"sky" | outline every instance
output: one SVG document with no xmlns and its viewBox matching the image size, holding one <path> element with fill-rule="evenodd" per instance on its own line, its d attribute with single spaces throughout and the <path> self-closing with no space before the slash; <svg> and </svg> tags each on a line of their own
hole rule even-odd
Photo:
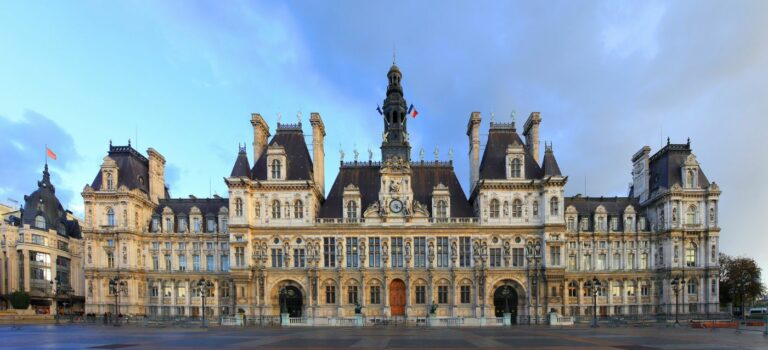
<svg viewBox="0 0 768 350">
<path fill-rule="evenodd" d="M 50 162 L 52 180 L 65 207 L 82 216 L 81 190 L 94 179 L 111 141 L 117 145 L 131 144 L 143 152 L 152 146 L 166 157 L 166 181 L 173 196 L 226 194 L 223 177 L 228 176 L 240 145 L 245 142 L 252 162 L 250 113 L 261 113 L 274 133 L 279 112 L 284 123 L 294 123 L 302 113 L 308 142 L 312 135 L 307 120 L 311 111 L 320 113 L 326 125 L 326 190 L 338 172 L 339 150 L 350 160 L 356 148 L 366 161 L 369 146 L 378 160 L 382 123 L 375 107 L 385 98 L 386 74 L 395 56 L 402 73 L 405 98 L 415 105 L 420 115 L 408 123 L 415 158 L 423 147 L 427 158 L 446 160 L 450 149 L 459 178 L 466 191 L 469 171 L 466 127 L 471 111 L 483 113 L 483 143 L 492 113 L 496 122 L 510 122 L 513 110 L 520 126 L 533 110 L 542 113 L 541 140 L 552 143 L 561 169 L 568 176 L 567 195 L 626 196 L 631 177 L 631 156 L 647 144 L 655 153 L 669 136 L 673 143 L 684 143 L 688 137 L 705 174 L 721 187 L 721 251 L 756 258 L 768 278 L 768 236 L 757 219 L 768 213 L 768 188 L 759 177 L 768 172 L 764 136 L 768 130 L 766 88 L 768 80 L 768 2 L 762 1 L 438 1 L 399 2 L 323 1 L 266 2 L 244 1 L 4 1 L 0 1 L 0 168 L 0 203 L 14 204 L 35 189 L 43 167 L 46 144 L 59 158 Z"/>
</svg>

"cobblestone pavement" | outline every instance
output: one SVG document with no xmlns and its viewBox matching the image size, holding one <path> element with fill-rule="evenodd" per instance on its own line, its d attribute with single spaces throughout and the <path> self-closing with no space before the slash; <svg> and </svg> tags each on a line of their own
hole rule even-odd
<svg viewBox="0 0 768 350">
<path fill-rule="evenodd" d="M 667 328 L 570 328 L 556 329 L 528 327 L 496 328 L 400 328 L 396 327 L 336 328 L 226 328 L 216 327 L 208 329 L 117 327 L 86 325 L 25 325 L 17 329 L 7 326 L 0 326 L 0 349 L 193 349 L 198 348 L 241 349 L 264 348 L 284 349 L 295 348 L 318 349 L 356 348 L 419 349 L 502 348 L 529 349 L 621 349 L 625 350 L 666 349 L 768 349 L 768 338 L 756 331 L 737 333 L 732 330 L 681 329 Z"/>
</svg>

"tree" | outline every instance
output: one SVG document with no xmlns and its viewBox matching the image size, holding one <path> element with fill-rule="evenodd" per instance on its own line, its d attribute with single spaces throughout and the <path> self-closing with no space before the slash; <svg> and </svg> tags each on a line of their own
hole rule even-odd
<svg viewBox="0 0 768 350">
<path fill-rule="evenodd" d="M 30 302 L 30 296 L 27 292 L 17 291 L 8 295 L 8 298 L 11 304 L 14 309 L 28 309 Z"/>
<path fill-rule="evenodd" d="M 743 306 L 745 301 L 752 301 L 761 296 L 766 292 L 766 286 L 760 281 L 761 270 L 754 259 L 746 257 L 734 257 L 721 253 L 719 257 L 720 270 L 719 287 L 721 304 L 730 302 L 739 305 Z"/>
</svg>

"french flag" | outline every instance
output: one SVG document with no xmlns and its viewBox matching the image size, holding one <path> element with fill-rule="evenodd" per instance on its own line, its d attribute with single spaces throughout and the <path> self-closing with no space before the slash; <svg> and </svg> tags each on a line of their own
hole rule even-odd
<svg viewBox="0 0 768 350">
<path fill-rule="evenodd" d="M 414 107 L 412 103 L 409 107 L 409 108 L 407 113 L 411 115 L 414 119 L 419 114 L 417 110 Z"/>
</svg>

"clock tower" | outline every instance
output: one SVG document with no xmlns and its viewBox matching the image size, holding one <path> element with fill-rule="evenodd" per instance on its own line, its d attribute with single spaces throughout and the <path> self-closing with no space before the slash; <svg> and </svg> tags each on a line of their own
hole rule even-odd
<svg viewBox="0 0 768 350">
<path fill-rule="evenodd" d="M 387 75 L 388 80 L 387 95 L 383 103 L 384 131 L 382 135 L 382 143 L 381 147 L 382 155 L 382 161 L 386 162 L 390 157 L 397 156 L 403 159 L 406 163 L 410 161 L 410 155 L 411 149 L 407 127 L 407 104 L 404 98 L 401 83 L 402 74 L 397 66 L 393 63 Z"/>
</svg>

